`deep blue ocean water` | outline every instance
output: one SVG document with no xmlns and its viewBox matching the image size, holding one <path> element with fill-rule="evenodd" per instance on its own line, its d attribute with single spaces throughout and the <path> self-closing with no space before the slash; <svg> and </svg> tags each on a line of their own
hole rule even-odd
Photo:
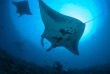
<svg viewBox="0 0 110 74">
<path fill-rule="evenodd" d="M 106 63 L 110 63 L 110 17 L 110 10 L 109 12 L 110 6 L 110 1 L 108 0 L 43 0 L 46 4 L 55 10 L 61 13 L 69 16 L 74 17 L 84 22 L 88 21 L 92 19 L 103 12 L 103 14 L 91 22 L 88 23 L 87 22 L 85 31 L 79 43 L 79 51 L 80 55 L 76 55 L 67 50 L 66 48 L 62 47 L 58 47 L 48 52 L 46 52 L 46 49 L 50 47 L 51 43 L 45 39 L 45 45 L 43 49 L 40 42 L 40 41 L 42 33 L 43 33 L 44 29 L 45 28 L 40 15 L 39 5 L 38 0 L 28 0 L 30 8 L 31 11 L 33 15 L 24 15 L 18 18 L 19 14 L 16 14 L 16 6 L 15 6 L 10 2 L 13 1 L 22 1 L 20 0 L 3 0 L 1 1 L 0 2 L 0 48 L 2 48 L 9 52 L 12 55 L 27 61 L 32 62 L 41 66 L 45 66 L 48 65 L 52 66 L 54 62 L 59 61 L 60 61 L 63 66 L 68 69 L 71 68 L 85 68 L 90 67 L 94 65 L 104 64 Z"/>
</svg>

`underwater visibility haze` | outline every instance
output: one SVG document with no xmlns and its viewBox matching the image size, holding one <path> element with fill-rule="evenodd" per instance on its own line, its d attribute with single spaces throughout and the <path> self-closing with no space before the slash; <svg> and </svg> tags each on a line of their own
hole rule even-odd
<svg viewBox="0 0 110 74">
<path fill-rule="evenodd" d="M 56 61 L 58 65 L 59 63 L 57 62 L 60 62 L 63 67 L 67 70 L 72 69 L 82 69 L 87 68 L 98 65 L 103 65 L 109 63 L 110 63 L 110 11 L 110 1 L 108 0 L 1 0 L 0 3 L 0 48 L 5 50 L 8 53 L 13 56 L 28 62 L 30 62 L 42 67 L 48 66 L 53 67 L 53 66 Z"/>
</svg>

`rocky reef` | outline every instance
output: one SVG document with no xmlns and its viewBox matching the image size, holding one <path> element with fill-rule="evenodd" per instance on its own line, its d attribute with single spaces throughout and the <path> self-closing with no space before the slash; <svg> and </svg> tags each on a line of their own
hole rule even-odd
<svg viewBox="0 0 110 74">
<path fill-rule="evenodd" d="M 2 49 L 0 49 L 0 74 L 110 74 L 110 63 L 103 65 L 94 66 L 86 69 L 82 69 L 78 70 L 80 69 L 68 70 L 69 71 L 62 73 L 64 72 L 59 72 L 55 69 L 51 67 L 47 66 L 45 67 L 41 67 L 35 64 L 21 60 L 21 59 L 14 57 L 10 55 L 5 51 Z"/>
<path fill-rule="evenodd" d="M 58 74 L 58 72 L 50 67 L 49 66 L 45 67 L 42 67 L 38 66 L 35 64 L 24 61 L 18 58 L 14 57 L 10 55 L 5 51 L 1 49 L 0 50 L 0 74 Z"/>
<path fill-rule="evenodd" d="M 73 70 L 71 70 L 70 69 L 69 74 L 110 74 L 110 63 L 106 63 L 108 64 L 94 66 L 89 68 L 82 69 L 78 70 L 80 69 Z"/>
</svg>

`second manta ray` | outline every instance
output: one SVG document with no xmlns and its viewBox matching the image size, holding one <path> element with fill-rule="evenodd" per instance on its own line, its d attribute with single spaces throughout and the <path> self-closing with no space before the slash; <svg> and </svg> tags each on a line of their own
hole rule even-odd
<svg viewBox="0 0 110 74">
<path fill-rule="evenodd" d="M 12 3 L 16 6 L 17 10 L 16 13 L 19 13 L 21 15 L 19 17 L 25 14 L 30 15 L 32 15 L 31 10 L 30 12 L 28 1 L 13 2 L 12 0 Z"/>
<path fill-rule="evenodd" d="M 41 39 L 41 43 L 43 47 L 44 45 L 43 39 L 45 38 L 49 41 L 51 42 L 51 47 L 48 49 L 46 50 L 49 51 L 54 48 L 62 46 L 66 48 L 73 53 L 77 55 L 79 55 L 78 46 L 79 41 L 85 29 L 85 23 L 84 23 L 79 20 L 75 18 L 64 15 L 60 13 L 59 13 L 46 5 L 42 0 L 39 0 L 39 4 L 41 16 L 44 24 L 45 25 L 45 29 L 44 32 L 41 37 L 42 37 Z"/>
</svg>

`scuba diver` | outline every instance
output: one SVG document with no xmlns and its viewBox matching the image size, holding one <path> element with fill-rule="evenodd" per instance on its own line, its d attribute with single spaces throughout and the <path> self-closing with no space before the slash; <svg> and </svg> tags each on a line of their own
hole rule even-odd
<svg viewBox="0 0 110 74">
<path fill-rule="evenodd" d="M 57 70 L 59 73 L 60 74 L 67 74 L 67 70 L 62 66 L 60 62 L 56 62 L 53 64 L 53 68 Z"/>
</svg>

